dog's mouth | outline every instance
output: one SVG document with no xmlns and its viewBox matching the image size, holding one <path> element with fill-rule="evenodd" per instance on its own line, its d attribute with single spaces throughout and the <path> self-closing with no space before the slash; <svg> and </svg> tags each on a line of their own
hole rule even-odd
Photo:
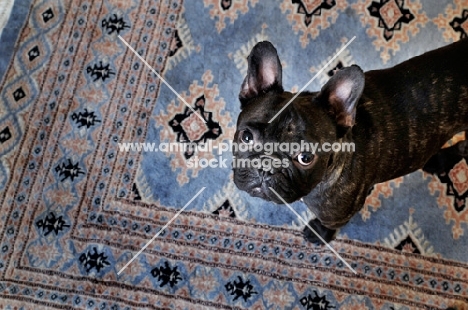
<svg viewBox="0 0 468 310">
<path fill-rule="evenodd" d="M 289 203 L 295 201 L 300 198 L 300 196 L 292 185 L 290 180 L 291 180 L 287 169 L 282 169 L 273 173 L 259 169 L 236 168 L 238 169 L 234 169 L 234 182 L 238 188 L 250 194 L 251 196 L 261 198 L 265 200 L 274 202 L 280 204 L 284 204 L 283 200 Z M 271 188 L 275 191 L 273 192 L 270 188 Z"/>
</svg>

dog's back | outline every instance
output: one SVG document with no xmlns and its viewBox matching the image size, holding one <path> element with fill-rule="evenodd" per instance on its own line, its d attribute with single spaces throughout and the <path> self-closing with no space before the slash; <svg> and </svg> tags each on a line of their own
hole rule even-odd
<svg viewBox="0 0 468 310">
<path fill-rule="evenodd" d="M 370 71 L 365 73 L 366 85 L 357 110 L 356 125 L 353 129 L 356 137 L 370 137 L 367 152 L 373 153 L 378 158 L 382 149 L 391 152 L 391 161 L 382 163 L 381 169 L 386 170 L 390 173 L 389 178 L 397 177 L 411 172 L 420 168 L 441 148 L 444 143 L 457 133 L 468 129 L 468 40 L 463 40 L 413 58 L 389 69 Z M 376 180 L 380 182 L 385 180 Z"/>
</svg>

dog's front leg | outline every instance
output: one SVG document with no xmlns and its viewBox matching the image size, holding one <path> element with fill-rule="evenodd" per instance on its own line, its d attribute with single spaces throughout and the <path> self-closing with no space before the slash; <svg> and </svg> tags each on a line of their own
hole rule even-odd
<svg viewBox="0 0 468 310">
<path fill-rule="evenodd" d="M 317 236 L 317 234 L 327 243 L 334 239 L 336 234 L 337 230 L 326 228 L 318 219 L 314 219 L 314 220 L 309 221 L 308 226 L 305 227 L 303 231 L 303 235 L 306 240 L 317 245 L 322 245 L 323 241 Z M 316 232 L 311 231 L 310 227 L 311 228 Z"/>
</svg>

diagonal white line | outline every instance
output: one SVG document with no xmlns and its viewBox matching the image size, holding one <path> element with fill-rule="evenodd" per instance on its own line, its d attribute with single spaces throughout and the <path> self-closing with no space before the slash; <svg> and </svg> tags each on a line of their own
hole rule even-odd
<svg viewBox="0 0 468 310">
<path fill-rule="evenodd" d="M 118 38 L 136 55 L 153 73 L 171 90 L 185 105 L 193 111 L 195 115 L 199 117 L 205 124 L 206 122 L 200 114 L 196 113 L 196 112 L 169 84 L 165 81 L 161 75 L 157 73 L 157 71 L 148 64 L 128 43 L 119 35 L 118 34 Z"/>
<path fill-rule="evenodd" d="M 118 272 L 118 275 L 130 265 L 141 253 L 143 251 L 168 227 L 185 209 L 196 197 L 200 195 L 202 191 L 204 191 L 206 187 L 203 187 L 190 201 L 186 203 L 186 204 L 169 222 L 160 230 L 158 232 L 134 257 Z"/>
<path fill-rule="evenodd" d="M 297 92 L 289 102 L 274 116 L 272 118 L 268 123 L 271 123 L 286 107 L 304 91 L 304 89 L 308 87 L 319 75 L 324 70 L 325 70 L 328 65 L 337 57 L 353 42 L 356 37 L 355 35 L 346 45 L 342 48 L 324 65 L 322 69 L 320 69 L 314 77 L 306 84 L 305 84 L 303 88 Z"/>
<path fill-rule="evenodd" d="M 339 259 L 355 274 L 358 274 L 332 247 L 307 223 L 307 221 L 302 218 L 285 200 L 271 187 L 269 187 L 272 192 L 276 194 L 281 201 L 287 206 L 288 206 L 291 211 L 316 235 Z"/>
</svg>

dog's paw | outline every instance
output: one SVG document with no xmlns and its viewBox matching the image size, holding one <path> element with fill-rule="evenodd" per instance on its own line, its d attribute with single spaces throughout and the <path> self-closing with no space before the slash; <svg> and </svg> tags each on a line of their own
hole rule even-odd
<svg viewBox="0 0 468 310">
<path fill-rule="evenodd" d="M 320 221 L 317 219 L 313 219 L 315 220 L 312 220 L 308 223 L 311 228 L 318 234 L 319 234 L 322 239 L 327 243 L 334 239 L 335 234 L 336 230 L 329 229 L 322 225 Z M 317 235 L 306 226 L 303 231 L 303 235 L 306 240 L 317 245 L 322 245 L 323 243 Z"/>
</svg>

